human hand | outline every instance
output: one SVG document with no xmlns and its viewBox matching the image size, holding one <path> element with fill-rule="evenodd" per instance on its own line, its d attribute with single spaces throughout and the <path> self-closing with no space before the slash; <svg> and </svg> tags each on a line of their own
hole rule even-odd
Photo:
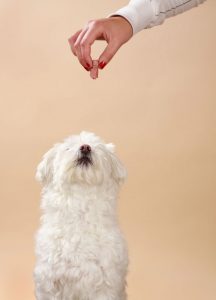
<svg viewBox="0 0 216 300">
<path fill-rule="evenodd" d="M 91 47 L 93 43 L 97 40 L 104 40 L 108 43 L 106 47 L 98 59 L 98 66 L 101 70 L 106 66 L 121 46 L 125 43 L 132 37 L 133 33 L 132 27 L 127 20 L 120 16 L 113 16 L 113 17 L 89 21 L 86 27 L 78 31 L 73 35 L 68 40 L 71 47 L 73 53 L 78 59 L 81 65 L 88 71 L 92 70 L 93 65 L 93 61 L 91 55 Z"/>
</svg>

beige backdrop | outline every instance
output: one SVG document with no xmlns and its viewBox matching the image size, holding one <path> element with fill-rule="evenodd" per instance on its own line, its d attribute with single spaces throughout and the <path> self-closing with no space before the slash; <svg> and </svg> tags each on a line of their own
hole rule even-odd
<svg viewBox="0 0 216 300">
<path fill-rule="evenodd" d="M 35 168 L 43 153 L 54 143 L 71 134 L 78 133 L 83 129 L 95 132 L 107 141 L 115 143 L 120 157 L 127 167 L 129 175 L 119 199 L 119 214 L 121 225 L 129 244 L 130 258 L 130 269 L 128 277 L 128 288 L 129 300 L 211 300 L 216 299 L 216 159 L 216 0 L 209 0 L 199 7 L 169 20 L 162 25 L 138 34 L 122 48 L 110 64 L 103 71 L 97 81 L 93 81 L 72 55 L 66 39 L 90 19 L 106 16 L 128 1 L 92 1 L 22 0 L 0 0 L 0 98 L 1 102 L 0 123 L 1 154 L 0 159 L 1 172 L 0 251 L 0 300 L 34 300 L 32 272 L 34 264 L 34 234 L 39 222 L 39 209 L 40 187 L 34 180 Z M 98 42 L 96 53 L 101 47 L 103 42 Z"/>
</svg>

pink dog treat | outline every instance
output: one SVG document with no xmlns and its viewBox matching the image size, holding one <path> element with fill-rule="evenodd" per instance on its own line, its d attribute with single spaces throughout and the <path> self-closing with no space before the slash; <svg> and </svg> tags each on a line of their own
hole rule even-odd
<svg viewBox="0 0 216 300">
<path fill-rule="evenodd" d="M 92 79 L 94 79 L 98 78 L 98 60 L 93 60 L 93 66 L 91 70 L 90 71 L 90 75 Z"/>
</svg>

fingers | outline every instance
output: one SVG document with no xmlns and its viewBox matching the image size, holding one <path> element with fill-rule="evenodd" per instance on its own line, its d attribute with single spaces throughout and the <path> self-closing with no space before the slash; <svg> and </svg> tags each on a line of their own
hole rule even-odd
<svg viewBox="0 0 216 300">
<path fill-rule="evenodd" d="M 93 67 L 93 64 L 91 56 L 91 47 L 94 42 L 101 37 L 101 29 L 99 25 L 98 27 L 98 22 L 96 25 L 96 22 L 92 21 L 94 22 L 89 22 L 88 25 L 87 30 L 85 31 L 77 42 L 82 59 L 82 61 L 83 63 L 91 68 Z"/>
<path fill-rule="evenodd" d="M 119 43 L 116 42 L 111 40 L 108 44 L 104 51 L 102 53 L 99 58 L 99 65 L 98 65 L 100 69 L 103 69 L 110 61 L 116 53 L 120 47 Z"/>
<path fill-rule="evenodd" d="M 93 65 L 91 55 L 91 46 L 94 42 L 96 39 L 100 38 L 100 31 L 98 25 L 96 26 L 95 22 L 93 21 L 89 22 L 87 26 L 82 30 L 77 31 L 68 41 L 69 41 L 73 54 L 76 56 L 83 67 L 89 70 L 91 69 Z"/>
<path fill-rule="evenodd" d="M 91 59 L 90 60 L 88 63 L 83 59 L 82 51 L 81 49 L 83 41 L 82 43 L 83 36 L 85 35 L 85 34 L 87 30 L 88 29 L 83 29 L 85 30 L 82 30 L 77 38 L 76 42 L 74 44 L 74 48 L 76 52 L 76 55 L 81 65 L 87 70 L 89 70 L 90 69 L 92 64 Z"/>
<path fill-rule="evenodd" d="M 76 56 L 83 67 L 89 70 L 92 68 L 93 64 L 91 56 L 91 46 L 94 42 L 95 40 L 100 39 L 101 39 L 101 27 L 98 21 L 90 21 L 86 27 L 82 30 L 80 30 L 73 35 L 69 40 L 70 45 L 73 53 Z"/>
<path fill-rule="evenodd" d="M 133 35 L 133 31 L 130 23 L 125 19 L 121 17 L 113 16 L 115 17 L 106 18 L 90 21 L 84 29 L 77 32 L 72 36 L 69 40 L 73 54 L 76 55 L 80 62 L 84 68 L 89 71 L 93 66 L 91 55 L 91 47 L 95 40 L 104 40 L 108 43 L 106 47 L 100 56 L 98 62 L 98 68 L 103 69 L 110 61 L 116 53 L 120 47 L 130 39 Z"/>
<path fill-rule="evenodd" d="M 105 40 L 108 44 L 100 56 L 98 62 L 98 68 L 103 69 L 110 61 L 123 43 L 128 40 L 131 34 L 131 27 L 129 31 L 128 29 L 129 25 L 121 18 L 107 19 L 102 19 L 90 21 L 85 28 L 76 32 L 69 40 L 73 54 L 76 55 L 80 63 L 86 70 L 90 71 L 93 66 L 93 62 L 91 56 L 91 47 L 95 40 Z"/>
<path fill-rule="evenodd" d="M 80 42 L 80 48 L 83 60 L 85 64 L 90 65 L 90 68 L 94 67 L 93 66 L 93 64 L 91 56 L 91 46 L 94 42 L 94 41 L 98 39 L 99 35 L 99 31 L 97 29 L 90 27 L 85 33 Z"/>
<path fill-rule="evenodd" d="M 87 30 L 88 29 L 83 29 L 85 30 L 80 30 L 76 32 L 73 36 L 68 39 L 68 41 L 70 45 L 72 53 L 76 56 L 83 67 L 88 71 L 91 69 L 92 65 L 92 60 L 90 54 L 90 48 L 88 52 L 89 53 L 88 58 L 88 60 L 84 60 L 83 57 L 81 46 L 82 46 L 82 39 L 85 34 Z"/>
<path fill-rule="evenodd" d="M 73 54 L 76 56 L 76 51 L 74 47 L 74 45 L 78 37 L 82 30 L 80 30 L 78 31 L 68 39 L 68 41 L 69 43 Z"/>
</svg>

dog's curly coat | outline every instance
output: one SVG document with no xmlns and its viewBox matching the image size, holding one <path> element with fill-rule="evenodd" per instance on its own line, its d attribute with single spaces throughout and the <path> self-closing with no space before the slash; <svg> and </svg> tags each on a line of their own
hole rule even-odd
<svg viewBox="0 0 216 300">
<path fill-rule="evenodd" d="M 36 236 L 36 254 L 37 260 L 34 273 L 36 299 L 41 300 L 126 300 L 126 276 L 128 263 L 127 246 L 118 225 L 116 209 L 116 203 L 119 187 L 125 178 L 126 172 L 123 166 L 115 155 L 113 144 L 106 144 L 98 137 L 91 133 L 81 131 L 81 134 L 69 137 L 61 143 L 57 144 L 45 154 L 38 167 L 36 177 L 43 185 L 41 208 L 42 210 L 41 225 Z"/>
</svg>

